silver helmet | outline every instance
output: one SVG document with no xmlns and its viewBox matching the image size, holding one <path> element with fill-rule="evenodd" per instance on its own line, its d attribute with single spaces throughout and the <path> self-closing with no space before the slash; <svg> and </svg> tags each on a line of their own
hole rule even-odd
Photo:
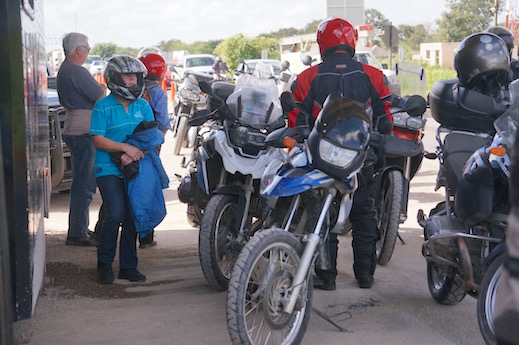
<svg viewBox="0 0 519 345">
<path fill-rule="evenodd" d="M 132 101 L 137 99 L 142 96 L 145 86 L 144 78 L 147 74 L 147 70 L 144 64 L 137 58 L 127 55 L 114 55 L 109 61 L 104 71 L 104 75 L 107 86 L 111 91 L 127 100 Z M 129 87 L 123 82 L 121 74 L 135 73 L 137 77 L 137 84 Z"/>
</svg>

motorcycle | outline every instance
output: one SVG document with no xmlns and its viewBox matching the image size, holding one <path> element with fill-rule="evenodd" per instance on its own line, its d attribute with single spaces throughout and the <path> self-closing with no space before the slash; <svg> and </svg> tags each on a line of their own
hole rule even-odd
<svg viewBox="0 0 519 345">
<path fill-rule="evenodd" d="M 175 138 L 174 153 L 175 155 L 179 155 L 182 147 L 193 147 L 195 138 L 197 134 L 197 128 L 192 128 L 190 131 L 187 121 L 193 116 L 195 112 L 206 108 L 207 104 L 207 97 L 201 90 L 197 83 L 202 80 L 209 81 L 213 80 L 212 76 L 204 73 L 191 71 L 186 71 L 183 82 L 180 85 L 175 95 L 178 99 L 177 101 L 178 107 L 173 115 L 172 123 L 173 123 L 172 129 Z"/>
<path fill-rule="evenodd" d="M 379 134 L 371 131 L 371 119 L 366 113 L 363 105 L 335 93 L 329 96 L 310 133 L 307 127 L 278 129 L 267 137 L 267 144 L 277 148 L 282 154 L 275 159 L 266 168 L 261 181 L 261 194 L 266 200 L 265 212 L 272 226 L 257 233 L 243 248 L 235 264 L 227 292 L 227 322 L 232 344 L 297 344 L 301 342 L 308 326 L 312 309 L 313 280 L 312 275 L 314 265 L 323 269 L 330 267 L 326 246 L 328 234 L 341 232 L 350 213 L 353 194 L 357 187 L 357 174 L 364 164 L 371 137 Z M 295 102 L 290 94 L 282 94 L 283 109 L 295 108 Z M 290 152 L 281 151 L 285 147 L 290 147 Z M 408 111 L 414 106 L 410 101 Z"/>
<path fill-rule="evenodd" d="M 206 111 L 198 112 L 190 122 L 191 125 L 199 125 L 209 120 L 213 121 L 211 129 L 205 136 L 197 151 L 196 169 L 192 170 L 190 176 L 183 180 L 179 189 L 179 200 L 203 209 L 203 216 L 200 220 L 199 245 L 199 254 L 202 270 L 209 285 L 218 289 L 226 289 L 234 263 L 242 247 L 259 228 L 262 211 L 262 205 L 259 198 L 259 182 L 265 167 L 276 151 L 264 143 L 268 133 L 285 125 L 274 79 L 263 79 L 253 75 L 243 75 L 225 102 L 218 95 L 220 90 L 217 85 L 224 86 L 229 90 L 228 84 L 216 84 L 214 91 L 206 82 L 200 82 L 200 87 L 210 98 L 210 103 L 220 103 L 213 112 Z M 262 71 L 259 64 L 256 71 Z"/>
<path fill-rule="evenodd" d="M 414 94 L 414 96 L 406 96 L 401 98 L 392 94 L 391 103 L 391 113 L 393 117 L 393 127 L 389 135 L 382 136 L 382 142 L 373 144 L 377 152 L 379 159 L 375 167 L 375 176 L 376 186 L 375 199 L 378 218 L 378 226 L 380 237 L 376 245 L 377 262 L 381 265 L 387 264 L 391 259 L 395 246 L 397 237 L 403 245 L 405 242 L 398 232 L 400 224 L 406 222 L 410 181 L 419 171 L 423 157 L 423 145 L 422 140 L 425 123 L 422 112 L 409 114 L 403 110 L 406 100 L 410 97 L 417 97 L 421 94 L 425 94 L 426 82 L 423 67 L 412 63 L 405 62 L 399 64 L 397 68 L 397 75 L 404 94 Z"/>
<path fill-rule="evenodd" d="M 422 132 L 426 121 L 422 118 L 426 108 L 420 109 L 416 112 L 408 113 L 404 111 L 406 100 L 422 96 L 415 95 L 402 98 L 394 99 L 391 112 L 393 116 L 393 128 L 390 134 L 381 136 L 381 141 L 372 144 L 377 152 L 377 156 L 380 158 L 375 167 L 375 177 L 376 185 L 375 200 L 378 217 L 378 225 L 380 237 L 376 245 L 377 262 L 381 265 L 387 264 L 390 260 L 393 253 L 397 238 L 405 245 L 404 241 L 398 232 L 399 227 L 407 218 L 407 211 L 410 181 L 419 170 L 423 156 Z"/>
<path fill-rule="evenodd" d="M 440 304 L 457 304 L 468 294 L 478 299 L 477 318 L 484 339 L 487 344 L 496 344 L 492 328 L 493 301 L 497 279 L 502 267 L 508 215 L 510 208 L 508 192 L 511 142 L 519 120 L 519 81 L 509 84 L 510 104 L 506 99 L 500 103 L 494 98 L 457 86 L 453 80 L 435 82 L 431 90 L 430 97 L 431 114 L 440 124 L 436 136 L 439 145 L 435 153 L 426 154 L 427 158 L 438 159 L 440 163 L 436 189 L 445 187 L 445 201 L 438 204 L 426 218 L 422 209 L 418 213 L 418 222 L 424 229 L 424 242 L 422 252 L 427 262 L 427 274 L 429 290 L 433 298 Z"/>
</svg>

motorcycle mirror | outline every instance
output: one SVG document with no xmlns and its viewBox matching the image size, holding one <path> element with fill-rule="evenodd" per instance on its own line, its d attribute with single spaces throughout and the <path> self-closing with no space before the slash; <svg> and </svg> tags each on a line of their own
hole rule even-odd
<svg viewBox="0 0 519 345">
<path fill-rule="evenodd" d="M 281 63 L 281 72 L 288 70 L 290 66 L 290 63 L 288 61 L 284 60 Z"/>
<path fill-rule="evenodd" d="M 286 146 L 283 142 L 286 137 L 293 137 L 297 135 L 297 129 L 292 127 L 289 128 L 285 127 L 284 128 L 280 128 L 275 130 L 267 135 L 265 142 L 267 145 L 278 148 L 283 148 Z"/>
<path fill-rule="evenodd" d="M 425 113 L 427 106 L 427 104 L 425 100 L 422 96 L 417 95 L 413 95 L 409 97 L 405 103 L 405 111 L 410 115 L 415 117 L 419 117 L 423 115 Z"/>
<path fill-rule="evenodd" d="M 195 126 L 199 126 L 203 124 L 208 120 L 211 118 L 212 114 L 208 109 L 204 109 L 194 113 L 189 119 L 188 121 L 188 125 L 192 127 Z"/>
<path fill-rule="evenodd" d="M 284 114 L 288 114 L 291 111 L 296 108 L 295 100 L 294 100 L 293 96 L 290 92 L 286 91 L 281 94 L 280 98 L 282 109 Z"/>
<path fill-rule="evenodd" d="M 301 61 L 304 65 L 309 66 L 312 64 L 312 60 L 311 56 L 307 55 L 302 55 L 301 57 Z"/>
<path fill-rule="evenodd" d="M 239 59 L 238 57 L 238 62 L 242 64 L 246 64 L 245 63 L 244 59 L 240 57 Z"/>
<path fill-rule="evenodd" d="M 220 98 L 214 94 L 212 90 L 211 85 L 206 81 L 203 80 L 198 82 L 198 85 L 203 92 L 212 96 L 214 95 L 215 97 Z"/>
</svg>

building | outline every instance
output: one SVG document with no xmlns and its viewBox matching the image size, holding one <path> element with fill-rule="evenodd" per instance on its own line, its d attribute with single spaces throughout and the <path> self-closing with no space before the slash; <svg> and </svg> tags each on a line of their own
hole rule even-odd
<svg viewBox="0 0 519 345">
<path fill-rule="evenodd" d="M 460 42 L 449 42 L 445 43 L 438 42 L 434 43 L 424 43 L 420 44 L 420 52 L 419 59 L 421 63 L 427 63 L 429 66 L 438 65 L 442 67 L 454 68 L 454 58 L 455 52 Z"/>
</svg>

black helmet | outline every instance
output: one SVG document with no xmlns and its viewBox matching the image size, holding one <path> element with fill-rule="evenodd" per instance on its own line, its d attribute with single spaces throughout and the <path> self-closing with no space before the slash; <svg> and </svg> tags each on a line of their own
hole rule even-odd
<svg viewBox="0 0 519 345">
<path fill-rule="evenodd" d="M 498 36 L 506 43 L 509 53 L 510 55 L 512 52 L 513 47 L 514 49 L 514 42 L 515 38 L 513 34 L 510 30 L 505 27 L 499 26 L 493 26 L 486 29 L 485 32 L 492 33 Z"/>
<path fill-rule="evenodd" d="M 147 69 L 143 63 L 137 58 L 127 55 L 116 55 L 109 60 L 104 72 L 104 75 L 107 86 L 111 91 L 127 100 L 132 101 L 137 99 L 142 96 L 145 87 L 144 78 L 147 74 Z M 133 86 L 129 87 L 123 82 L 121 75 L 126 73 L 135 73 L 137 77 L 137 84 Z"/>
<path fill-rule="evenodd" d="M 506 45 L 503 40 L 496 35 L 491 33 L 476 33 L 465 38 L 460 44 L 455 54 L 454 65 L 458 75 L 460 85 L 466 88 L 475 90 L 485 94 L 491 94 L 509 81 L 510 59 Z"/>
</svg>

